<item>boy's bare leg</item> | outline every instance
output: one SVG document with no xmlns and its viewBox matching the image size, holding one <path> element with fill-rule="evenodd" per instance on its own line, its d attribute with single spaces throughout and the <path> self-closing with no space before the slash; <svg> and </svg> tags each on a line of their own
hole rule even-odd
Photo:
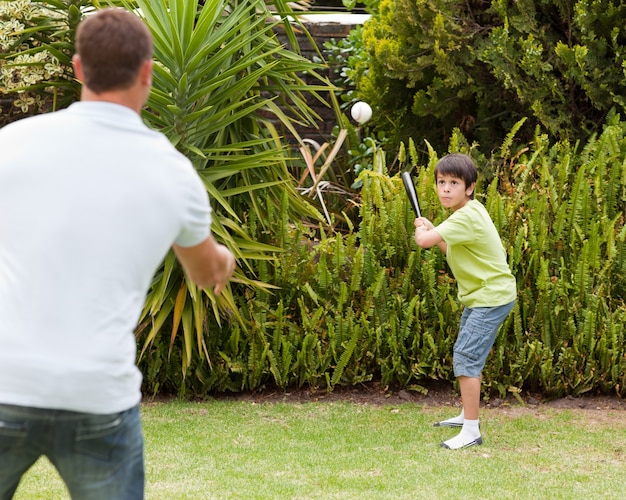
<svg viewBox="0 0 626 500">
<path fill-rule="evenodd" d="M 480 434 L 478 417 L 479 413 L 481 379 L 472 377 L 462 376 L 458 378 L 460 387 L 464 418 L 461 431 L 457 436 L 442 443 L 441 446 L 451 449 L 458 449 L 478 444 L 482 444 L 482 439 Z"/>
<path fill-rule="evenodd" d="M 462 376 L 458 377 L 465 419 L 470 420 L 478 420 L 479 416 L 480 392 L 481 383 L 479 378 Z"/>
<path fill-rule="evenodd" d="M 462 427 L 465 419 L 474 420 L 478 420 L 480 396 L 480 389 L 482 378 L 476 379 L 472 377 L 463 376 L 458 377 L 461 394 L 462 404 L 461 415 L 438 422 L 433 425 L 436 427 Z M 471 416 L 467 416 L 466 407 L 472 408 L 472 412 Z"/>
</svg>

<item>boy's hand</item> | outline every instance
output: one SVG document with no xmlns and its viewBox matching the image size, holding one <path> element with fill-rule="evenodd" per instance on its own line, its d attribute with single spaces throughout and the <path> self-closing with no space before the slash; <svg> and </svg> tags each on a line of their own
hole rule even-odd
<svg viewBox="0 0 626 500">
<path fill-rule="evenodd" d="M 445 252 L 448 248 L 442 238 L 436 230 L 432 222 L 423 217 L 415 219 L 414 223 L 415 227 L 415 240 L 417 245 L 422 248 L 430 248 L 436 245 Z"/>
<path fill-rule="evenodd" d="M 434 226 L 431 221 L 424 217 L 420 217 L 415 219 L 414 224 L 416 228 L 422 228 L 425 230 L 429 230 L 434 229 Z"/>
</svg>

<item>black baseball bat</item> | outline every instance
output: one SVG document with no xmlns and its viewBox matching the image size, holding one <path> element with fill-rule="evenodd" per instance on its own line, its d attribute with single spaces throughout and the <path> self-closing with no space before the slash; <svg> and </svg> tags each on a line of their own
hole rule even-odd
<svg viewBox="0 0 626 500">
<path fill-rule="evenodd" d="M 401 175 L 408 197 L 417 217 L 421 217 L 421 212 L 419 206 L 417 195 L 411 176 L 409 172 L 403 172 Z"/>
</svg>

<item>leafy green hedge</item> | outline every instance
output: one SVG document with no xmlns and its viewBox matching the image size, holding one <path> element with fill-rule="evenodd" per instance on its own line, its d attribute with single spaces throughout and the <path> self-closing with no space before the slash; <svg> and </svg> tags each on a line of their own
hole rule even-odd
<svg viewBox="0 0 626 500">
<path fill-rule="evenodd" d="M 417 390 L 429 379 L 452 380 L 451 357 L 460 314 L 455 285 L 439 249 L 421 250 L 413 242 L 413 218 L 399 176 L 388 176 L 383 161 L 378 171 L 363 171 L 359 226 L 343 234 L 287 220 L 287 199 L 267 203 L 267 219 L 276 221 L 274 232 L 266 237 L 285 250 L 272 261 L 261 263 L 259 279 L 278 287 L 273 290 L 235 290 L 239 311 L 248 327 L 207 325 L 208 362 L 196 360 L 185 379 L 169 365 L 153 368 L 165 358 L 167 346 L 154 345 L 142 361 L 148 390 L 162 388 L 195 395 L 213 391 L 257 390 L 271 385 L 284 389 L 294 386 L 332 387 L 371 380 Z M 623 299 L 626 286 L 626 230 L 623 225 L 626 206 L 626 126 L 615 117 L 601 135 L 583 147 L 562 142 L 551 146 L 545 136 L 537 135 L 532 147 L 511 153 L 512 134 L 484 168 L 491 179 L 478 188 L 478 198 L 487 206 L 506 246 L 519 291 L 516 307 L 505 323 L 484 371 L 484 391 L 503 395 L 529 389 L 553 397 L 593 390 L 626 395 L 626 309 Z M 417 154 L 412 143 L 398 155 L 405 169 L 413 168 L 423 213 L 436 222 L 446 217 L 435 196 L 433 171 L 438 155 L 431 149 L 428 165 L 413 166 Z M 458 133 L 450 143 L 450 151 L 475 152 Z"/>
<path fill-rule="evenodd" d="M 374 108 L 374 116 L 370 124 L 395 142 L 410 137 L 424 137 L 438 148 L 447 145 L 451 129 L 458 127 L 488 152 L 502 141 L 514 123 L 526 116 L 530 125 L 521 132 L 525 141 L 532 140 L 534 126 L 539 125 L 555 140 L 587 140 L 590 134 L 601 130 L 607 113 L 613 108 L 622 113 L 626 107 L 624 80 L 626 5 L 610 0 L 575 0 L 571 1 L 529 0 L 506 1 L 380 0 L 371 20 L 364 24 L 361 37 L 356 33 L 351 37 L 353 46 L 344 72 L 355 86 L 354 97 L 367 101 Z"/>
<path fill-rule="evenodd" d="M 427 379 L 452 380 L 451 354 L 460 312 L 454 283 L 439 250 L 419 250 L 413 243 L 412 218 L 399 177 L 387 174 L 382 150 L 374 151 L 373 169 L 360 173 L 359 215 L 345 233 L 299 221 L 315 212 L 298 196 L 287 171 L 288 158 L 277 135 L 253 113 L 262 108 L 290 121 L 266 94 L 283 97 L 301 121 L 313 120 L 300 92 L 328 89 L 302 85 L 295 75 L 318 67 L 278 45 L 257 0 L 235 3 L 228 17 L 219 16 L 224 5 L 138 0 L 149 26 L 157 33 L 155 90 L 145 119 L 166 132 L 182 151 L 192 156 L 216 204 L 215 232 L 234 249 L 242 265 L 230 294 L 219 300 L 190 286 L 171 255 L 158 272 L 137 333 L 146 392 L 171 391 L 187 395 L 293 386 L 332 387 L 370 380 L 419 390 Z M 553 396 L 596 390 L 626 395 L 625 309 L 626 263 L 624 218 L 626 198 L 626 126 L 613 116 L 601 136 L 582 146 L 565 142 L 553 144 L 537 133 L 529 149 L 511 151 L 512 142 L 522 123 L 516 124 L 499 152 L 486 161 L 457 133 L 449 142 L 449 150 L 473 153 L 483 168 L 480 193 L 502 235 L 519 285 L 519 299 L 495 346 L 484 373 L 485 391 L 501 394 L 529 389 Z M 65 74 L 80 9 L 93 4 L 86 0 L 4 3 L 0 20 L 22 19 L 28 22 L 11 37 L 0 57 L 8 79 L 18 86 L 5 91 L 35 91 L 11 102 L 22 111 L 55 109 L 76 97 L 76 84 L 65 77 L 53 82 L 45 71 Z M 552 133 L 571 120 L 575 129 L 584 120 L 599 123 L 593 107 L 603 117 L 609 106 L 623 107 L 619 78 L 622 41 L 610 23 L 622 18 L 625 10 L 601 1 L 608 9 L 577 10 L 573 24 L 585 35 L 570 47 L 559 45 L 560 71 L 590 98 L 589 102 L 569 92 L 567 102 L 586 102 L 582 115 L 558 112 L 558 121 L 540 122 Z M 424 213 L 436 222 L 446 217 L 436 199 L 432 171 L 438 155 L 430 148 L 427 165 L 420 165 L 414 143 L 399 152 L 402 169 L 415 168 Z M 539 23 L 526 35 L 516 9 L 531 6 L 525 1 L 506 10 L 500 1 L 491 13 L 511 22 L 511 35 L 521 35 L 520 41 L 507 45 L 515 56 L 522 48 L 539 57 L 531 38 L 543 33 Z M 561 86 L 542 87 L 541 79 L 512 65 L 512 82 L 521 101 L 550 102 L 543 94 Z M 438 35 L 466 40 L 467 32 L 442 29 L 441 23 L 426 23 Z M 512 60 L 551 75 L 551 68 L 516 56 Z M 444 56 L 438 70 L 460 71 Z M 469 44 L 451 44 L 445 47 L 463 55 Z M 414 120 L 396 120 L 405 133 Z M 501 105 L 503 100 L 481 99 L 482 105 Z M 102 4 L 119 3 L 135 8 L 135 2 L 110 0 Z M 284 18 L 284 27 L 294 39 L 291 24 Z M 439 104 L 459 102 L 457 94 Z M 584 51 L 589 44 L 602 53 Z"/>
</svg>

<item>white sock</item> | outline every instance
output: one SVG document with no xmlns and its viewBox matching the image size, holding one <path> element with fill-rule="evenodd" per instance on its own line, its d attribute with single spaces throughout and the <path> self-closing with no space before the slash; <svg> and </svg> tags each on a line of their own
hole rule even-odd
<svg viewBox="0 0 626 500">
<path fill-rule="evenodd" d="M 464 422 L 464 410 L 462 407 L 460 415 L 457 416 L 449 419 L 443 420 L 445 421 L 440 422 L 440 424 L 461 424 L 461 426 Z"/>
<path fill-rule="evenodd" d="M 465 419 L 463 425 L 462 429 L 460 434 L 464 433 L 474 439 L 480 437 L 479 420 L 471 420 Z"/>
<path fill-rule="evenodd" d="M 458 435 L 442 443 L 442 446 L 451 449 L 458 449 L 463 448 L 469 445 L 477 444 L 481 444 L 482 442 L 479 426 L 479 420 L 469 420 L 465 419 L 461 431 Z"/>
</svg>

